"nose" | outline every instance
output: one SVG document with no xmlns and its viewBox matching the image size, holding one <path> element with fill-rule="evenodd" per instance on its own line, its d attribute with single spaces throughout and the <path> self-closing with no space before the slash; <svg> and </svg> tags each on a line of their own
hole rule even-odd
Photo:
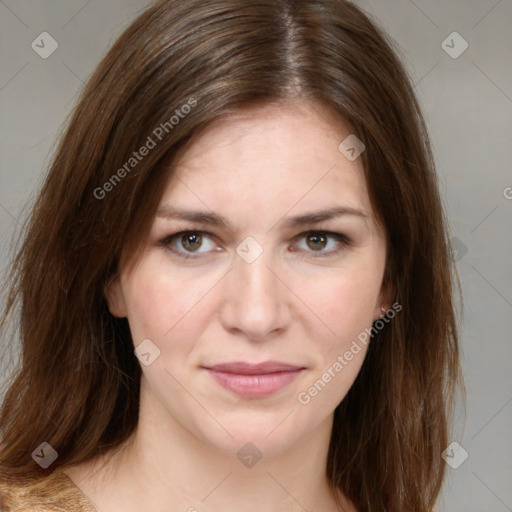
<svg viewBox="0 0 512 512">
<path fill-rule="evenodd" d="M 225 282 L 223 307 L 221 309 L 221 321 L 225 329 L 232 333 L 241 334 L 252 341 L 264 341 L 281 333 L 289 326 L 291 318 L 290 305 L 291 293 L 280 278 L 278 269 L 270 254 L 265 250 L 262 255 L 254 261 L 249 263 L 239 256 L 235 256 L 232 270 L 228 274 Z"/>
</svg>

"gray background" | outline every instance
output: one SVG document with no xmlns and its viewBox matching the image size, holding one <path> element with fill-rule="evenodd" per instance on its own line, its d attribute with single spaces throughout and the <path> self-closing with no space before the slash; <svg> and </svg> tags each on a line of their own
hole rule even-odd
<svg viewBox="0 0 512 512">
<path fill-rule="evenodd" d="M 456 250 L 457 265 L 464 292 L 464 313 L 462 321 L 463 362 L 468 395 L 466 417 L 460 413 L 453 437 L 470 455 L 456 470 L 447 466 L 448 478 L 438 510 L 456 512 L 512 512 L 512 383 L 510 367 L 512 360 L 512 250 L 511 231 L 512 209 L 512 88 L 512 0 L 363 0 L 355 2 L 373 14 L 399 45 L 402 57 L 414 81 L 430 128 L 442 190 Z M 6 0 L 0 2 L 1 34 L 0 107 L 1 111 L 0 230 L 0 273 L 5 274 L 13 235 L 26 214 L 40 184 L 61 126 L 73 105 L 84 82 L 118 35 L 147 4 L 147 0 Z M 46 30 L 60 45 L 48 59 L 42 59 L 31 47 L 31 43 Z M 442 42 L 456 30 L 470 45 L 459 58 L 453 58 L 442 48 Z M 448 39 L 447 44 L 459 50 L 460 41 Z"/>
</svg>

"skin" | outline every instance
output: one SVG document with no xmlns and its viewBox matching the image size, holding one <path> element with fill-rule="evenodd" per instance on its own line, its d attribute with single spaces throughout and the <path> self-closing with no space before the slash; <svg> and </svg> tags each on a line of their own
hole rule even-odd
<svg viewBox="0 0 512 512">
<path fill-rule="evenodd" d="M 140 259 L 123 263 L 119 278 L 106 291 L 112 315 L 128 318 L 135 347 L 148 338 L 161 353 L 149 366 L 142 365 L 141 404 L 138 428 L 132 438 L 108 461 L 97 459 L 70 469 L 66 472 L 103 512 L 152 510 L 157 511 L 336 511 L 335 501 L 326 483 L 325 468 L 334 411 L 359 373 L 366 351 L 366 346 L 306 405 L 298 402 L 298 394 L 309 389 L 366 328 L 390 305 L 390 291 L 381 289 L 386 255 L 385 238 L 372 212 L 360 158 L 352 162 L 339 152 L 338 145 L 351 132 L 319 104 L 289 103 L 245 112 L 238 117 L 218 122 L 199 135 L 182 154 L 160 204 L 160 210 L 170 207 L 220 214 L 232 225 L 228 228 L 156 216 Z M 202 367 L 225 362 L 244 361 L 255 363 L 269 360 L 280 361 L 305 367 L 294 381 L 267 398 L 243 398 L 221 387 Z M 286 227 L 286 219 L 330 207 L 349 207 L 361 211 L 364 216 L 346 214 L 315 224 Z M 249 264 L 235 251 L 248 235 L 254 238 L 264 252 Z M 264 456 L 249 469 L 236 456 L 238 450 L 250 441 Z M 202 242 L 184 246 L 180 235 L 166 246 L 161 240 L 184 230 L 203 233 Z M 326 231 L 344 234 L 350 241 L 345 247 L 335 238 L 313 238 Z M 196 259 L 181 257 L 169 247 L 186 254 L 200 254 Z M 344 511 L 356 509 L 342 496 Z"/>
</svg>

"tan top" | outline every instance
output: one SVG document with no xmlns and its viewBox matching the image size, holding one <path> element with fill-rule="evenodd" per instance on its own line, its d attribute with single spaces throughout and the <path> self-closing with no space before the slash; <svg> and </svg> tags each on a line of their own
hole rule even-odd
<svg viewBox="0 0 512 512">
<path fill-rule="evenodd" d="M 61 471 L 57 470 L 48 477 L 30 484 L 4 480 L 0 479 L 0 512 L 97 512 L 94 506 L 66 474 Z"/>
</svg>

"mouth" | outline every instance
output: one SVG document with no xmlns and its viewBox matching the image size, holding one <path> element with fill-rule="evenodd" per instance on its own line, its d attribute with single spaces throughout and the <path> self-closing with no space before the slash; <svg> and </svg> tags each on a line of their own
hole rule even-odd
<svg viewBox="0 0 512 512">
<path fill-rule="evenodd" d="M 204 367 L 215 380 L 224 388 L 236 394 L 245 398 L 261 398 L 269 396 L 277 392 L 282 389 L 294 380 L 305 368 L 280 362 L 269 361 L 264 363 L 254 364 L 243 362 L 237 362 L 220 364 L 209 367 Z"/>
</svg>

